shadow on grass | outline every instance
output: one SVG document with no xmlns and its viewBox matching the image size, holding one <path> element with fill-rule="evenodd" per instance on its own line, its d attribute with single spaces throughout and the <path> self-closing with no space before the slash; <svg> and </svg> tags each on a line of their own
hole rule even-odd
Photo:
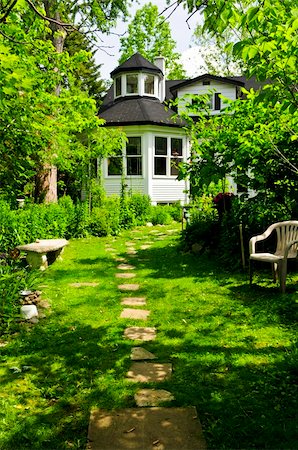
<svg viewBox="0 0 298 450">
<path fill-rule="evenodd" d="M 131 344 L 122 338 L 123 326 L 113 327 L 112 334 L 108 325 L 95 328 L 74 322 L 71 327 L 60 327 L 55 323 L 33 327 L 30 332 L 22 332 L 21 338 L 10 343 L 2 352 L 3 359 L 19 359 L 22 372 L 14 374 L 7 365 L 2 381 L 2 391 L 9 394 L 11 383 L 18 386 L 15 401 L 18 405 L 14 422 L 6 432 L 5 441 L 0 444 L 1 449 L 39 449 L 86 448 L 87 429 L 91 407 L 95 405 L 109 409 L 127 406 L 131 392 L 123 380 L 128 367 Z"/>
</svg>

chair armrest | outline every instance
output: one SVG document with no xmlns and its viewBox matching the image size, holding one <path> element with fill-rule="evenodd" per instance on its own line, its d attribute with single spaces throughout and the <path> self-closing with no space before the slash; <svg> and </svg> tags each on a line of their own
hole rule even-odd
<svg viewBox="0 0 298 450">
<path fill-rule="evenodd" d="M 276 228 L 275 224 L 272 225 L 267 228 L 267 229 L 263 234 L 254 236 L 250 239 L 249 244 L 249 252 L 250 254 L 255 253 L 255 251 L 256 243 L 263 240 L 267 239 L 275 228 Z"/>
<path fill-rule="evenodd" d="M 298 239 L 296 240 L 290 241 L 287 245 L 285 249 L 284 258 L 287 259 L 290 248 L 295 244 L 298 243 Z"/>
</svg>

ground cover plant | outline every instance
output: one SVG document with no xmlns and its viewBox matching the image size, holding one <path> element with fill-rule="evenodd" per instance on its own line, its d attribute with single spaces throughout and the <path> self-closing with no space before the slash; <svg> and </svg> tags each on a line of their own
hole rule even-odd
<svg viewBox="0 0 298 450">
<path fill-rule="evenodd" d="M 147 344 L 145 348 L 157 354 L 160 362 L 173 362 L 173 374 L 171 379 L 158 385 L 173 392 L 176 406 L 195 405 L 201 420 L 208 447 L 215 449 L 253 448 L 296 449 L 297 391 L 297 270 L 288 275 L 287 292 L 283 297 L 272 282 L 268 271 L 259 273 L 251 290 L 248 285 L 248 276 L 244 273 L 229 273 L 206 253 L 199 255 L 181 252 L 178 224 L 166 226 L 142 227 L 125 231 L 116 237 L 90 237 L 72 240 L 65 250 L 64 260 L 56 262 L 43 273 L 39 288 L 52 307 L 45 312 L 47 317 L 34 326 L 24 324 L 15 336 L 3 336 L 1 341 L 0 390 L 0 448 L 4 450 L 27 449 L 85 449 L 90 410 L 93 405 L 107 410 L 134 406 L 133 396 L 138 387 L 124 379 L 130 364 L 130 350 L 136 343 L 125 340 L 122 335 L 125 327 L 139 322 L 119 318 L 122 308 L 120 304 L 121 294 L 117 287 L 115 255 L 125 257 L 136 266 L 136 282 L 141 284 L 140 295 L 147 296 L 147 306 L 152 312 L 146 324 L 157 327 L 157 339 Z M 134 240 L 138 252 L 137 257 L 126 255 L 126 243 Z M 97 283 L 89 286 L 71 285 L 79 282 Z M 151 247 L 143 250 L 140 245 L 151 241 Z"/>
</svg>

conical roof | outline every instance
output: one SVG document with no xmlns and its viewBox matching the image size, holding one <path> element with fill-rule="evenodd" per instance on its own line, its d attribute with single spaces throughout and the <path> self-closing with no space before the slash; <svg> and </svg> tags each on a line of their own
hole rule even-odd
<svg viewBox="0 0 298 450">
<path fill-rule="evenodd" d="M 158 73 L 162 74 L 162 71 L 157 66 L 153 64 L 142 56 L 140 53 L 136 53 L 128 59 L 111 72 L 111 74 L 110 74 L 112 78 L 119 73 L 135 71 L 142 72 L 142 71 Z"/>
</svg>

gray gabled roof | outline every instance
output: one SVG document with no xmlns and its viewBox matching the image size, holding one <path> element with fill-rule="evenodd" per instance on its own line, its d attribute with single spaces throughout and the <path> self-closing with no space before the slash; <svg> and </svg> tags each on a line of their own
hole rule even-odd
<svg viewBox="0 0 298 450">
<path fill-rule="evenodd" d="M 118 99 L 106 107 L 102 107 L 99 113 L 99 117 L 104 119 L 106 122 L 105 126 L 115 126 L 138 125 L 146 125 L 150 124 L 154 125 L 176 127 L 182 127 L 186 124 L 179 118 L 175 119 L 174 117 L 176 113 L 170 109 L 165 110 L 165 105 L 155 98 L 135 96 L 133 97 Z"/>
<path fill-rule="evenodd" d="M 185 86 L 187 86 L 195 83 L 198 82 L 206 80 L 212 80 L 225 83 L 236 85 L 241 87 L 245 87 L 245 82 L 241 79 L 241 80 L 237 78 L 241 78 L 243 77 L 224 77 L 207 74 L 205 74 L 194 78 L 186 80 L 183 80 L 171 86 L 170 91 L 172 92 Z"/>
<path fill-rule="evenodd" d="M 142 72 L 142 71 L 158 73 L 162 74 L 162 71 L 157 66 L 153 64 L 142 56 L 141 54 L 137 53 L 136 53 L 123 63 L 120 65 L 115 69 L 110 74 L 112 78 L 119 73 L 135 71 Z"/>
</svg>

